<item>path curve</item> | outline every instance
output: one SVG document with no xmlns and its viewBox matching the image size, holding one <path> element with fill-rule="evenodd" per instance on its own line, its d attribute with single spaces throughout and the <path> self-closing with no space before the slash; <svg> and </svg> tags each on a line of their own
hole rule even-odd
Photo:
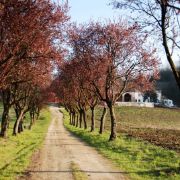
<svg viewBox="0 0 180 180">
<path fill-rule="evenodd" d="M 125 179 L 122 172 L 115 168 L 111 162 L 100 155 L 96 150 L 80 140 L 74 136 L 64 128 L 62 118 L 62 113 L 60 113 L 58 108 L 54 107 L 50 108 L 52 115 L 52 121 L 47 134 L 44 144 L 42 148 L 39 152 L 34 155 L 32 164 L 29 169 L 27 177 L 23 179 L 34 180 L 73 180 L 73 178 L 71 166 L 72 162 L 78 165 L 83 172 L 87 174 L 89 180 L 121 180 Z"/>
</svg>

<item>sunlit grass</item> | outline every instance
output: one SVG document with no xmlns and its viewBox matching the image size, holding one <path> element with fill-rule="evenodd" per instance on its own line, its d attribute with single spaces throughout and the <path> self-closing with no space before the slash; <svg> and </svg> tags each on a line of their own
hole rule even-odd
<svg viewBox="0 0 180 180">
<path fill-rule="evenodd" d="M 87 130 L 82 129 L 74 127 L 69 125 L 69 118 L 68 114 L 64 111 L 64 123 L 67 129 L 69 130 L 92 146 L 96 148 L 99 152 L 110 159 L 117 164 L 119 168 L 125 171 L 125 175 L 133 179 L 145 179 L 143 180 L 152 179 L 159 179 L 163 180 L 165 179 L 176 180 L 180 179 L 180 156 L 174 151 L 164 149 L 151 144 L 128 136 L 123 134 L 119 135 L 116 141 L 112 142 L 108 142 L 109 133 L 107 130 L 103 135 L 99 135 L 97 130 L 92 133 Z"/>
</svg>

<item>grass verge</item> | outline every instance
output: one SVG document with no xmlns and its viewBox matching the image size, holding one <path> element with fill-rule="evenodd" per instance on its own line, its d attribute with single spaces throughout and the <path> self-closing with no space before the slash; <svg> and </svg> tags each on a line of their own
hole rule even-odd
<svg viewBox="0 0 180 180">
<path fill-rule="evenodd" d="M 71 162 L 72 175 L 73 175 L 74 180 L 88 180 L 88 179 L 87 175 L 83 172 L 77 164 L 73 162 Z"/>
<path fill-rule="evenodd" d="M 0 179 L 3 180 L 14 179 L 18 176 L 22 175 L 23 171 L 27 168 L 30 162 L 32 154 L 36 150 L 41 146 L 47 131 L 50 121 L 50 113 L 48 108 L 41 110 L 41 114 L 39 120 L 36 121 L 36 123 L 32 129 L 33 130 L 27 130 L 25 129 L 23 133 L 22 133 L 17 136 L 12 136 L 12 130 L 10 127 L 9 131 L 9 135 L 8 139 L 0 139 Z M 11 123 L 10 126 L 11 128 Z"/>
<path fill-rule="evenodd" d="M 162 180 L 166 179 L 171 180 L 180 180 L 180 156 L 174 151 L 168 150 L 151 144 L 147 142 L 136 139 L 122 134 L 118 136 L 117 140 L 113 142 L 108 142 L 109 132 L 106 131 L 103 135 L 99 135 L 97 131 L 92 133 L 88 131 L 90 130 L 85 130 L 78 128 L 69 125 L 69 116 L 67 112 L 61 110 L 64 115 L 64 123 L 66 128 L 77 136 L 79 137 L 90 145 L 94 147 L 102 154 L 106 157 L 112 160 L 120 169 L 124 170 L 126 175 L 131 179 L 145 179 L 143 180 L 151 179 L 155 179 Z"/>
</svg>

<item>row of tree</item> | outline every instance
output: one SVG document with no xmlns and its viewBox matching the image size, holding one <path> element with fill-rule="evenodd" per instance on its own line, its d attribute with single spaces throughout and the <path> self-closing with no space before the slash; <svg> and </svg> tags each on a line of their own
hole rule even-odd
<svg viewBox="0 0 180 180">
<path fill-rule="evenodd" d="M 88 24 L 76 26 L 77 25 L 72 25 L 68 32 L 68 44 L 70 48 L 69 53 L 70 51 L 69 57 L 60 69 L 56 78 L 52 85 L 54 90 L 69 113 L 70 115 L 70 123 L 77 126 L 82 127 L 82 123 L 84 124 L 84 128 L 87 129 L 86 116 L 86 111 L 90 108 L 92 113 L 91 118 L 91 131 L 94 131 L 95 125 L 94 109 L 99 104 L 104 105 L 104 109 L 100 127 L 100 134 L 103 130 L 103 118 L 106 113 L 106 106 L 109 110 L 111 119 L 111 131 L 109 140 L 114 140 L 116 137 L 116 120 L 114 112 L 114 106 L 117 99 L 126 91 L 132 89 L 138 89 L 142 91 L 153 89 L 154 85 L 154 80 L 158 79 L 158 60 L 156 56 L 156 50 L 144 43 L 147 37 L 139 33 L 141 29 L 136 23 L 133 25 L 129 25 L 124 21 L 120 20 L 116 22 L 109 21 L 104 23 L 96 22 L 97 23 L 92 22 Z"/>
<path fill-rule="evenodd" d="M 25 1 L 15 0 L 1 0 L 0 3 L 0 91 L 3 103 L 3 112 L 1 122 L 1 136 L 6 137 L 9 124 L 9 111 L 12 106 L 14 108 L 16 115 L 16 120 L 14 125 L 13 134 L 15 135 L 23 130 L 23 120 L 26 113 L 29 112 L 31 117 L 30 128 L 39 114 L 39 111 L 45 98 L 44 94 L 51 82 L 51 74 L 53 70 L 53 66 L 61 61 L 63 54 L 62 50 L 56 45 L 62 41 L 63 37 L 63 27 L 68 18 L 66 14 L 67 10 L 67 4 L 57 5 L 47 0 L 29 0 Z"/>
</svg>

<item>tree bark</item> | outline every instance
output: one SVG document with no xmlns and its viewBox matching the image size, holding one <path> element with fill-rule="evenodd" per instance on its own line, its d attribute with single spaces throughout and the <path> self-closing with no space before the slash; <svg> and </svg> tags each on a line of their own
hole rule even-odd
<svg viewBox="0 0 180 180">
<path fill-rule="evenodd" d="M 75 119 L 76 115 L 75 112 L 73 112 L 72 117 L 72 125 L 75 126 Z"/>
<path fill-rule="evenodd" d="M 161 20 L 162 24 L 161 25 L 162 31 L 163 45 L 165 50 L 166 56 L 171 68 L 174 75 L 176 81 L 179 88 L 180 91 L 180 73 L 176 67 L 173 61 L 168 45 L 167 40 L 166 26 L 165 22 L 167 11 L 167 6 L 163 4 L 161 4 Z"/>
<path fill-rule="evenodd" d="M 31 118 L 29 127 L 30 131 L 35 121 L 35 113 L 34 112 L 30 112 L 30 118 Z"/>
<path fill-rule="evenodd" d="M 79 127 L 82 128 L 82 115 L 83 113 L 81 109 L 79 112 Z"/>
<path fill-rule="evenodd" d="M 18 108 L 14 107 L 15 115 L 16 113 L 16 118 L 18 118 L 19 114 L 19 112 Z"/>
<path fill-rule="evenodd" d="M 105 106 L 103 109 L 103 113 L 100 120 L 100 128 L 99 133 L 102 134 L 104 130 L 105 118 L 107 113 L 107 109 Z"/>
<path fill-rule="evenodd" d="M 4 108 L 2 116 L 1 127 L 1 131 L 0 136 L 6 138 L 7 136 L 7 131 L 9 123 L 9 112 L 10 106 L 8 105 L 4 105 Z"/>
<path fill-rule="evenodd" d="M 76 120 L 76 127 L 78 127 L 79 119 L 79 117 L 77 113 Z"/>
<path fill-rule="evenodd" d="M 11 93 L 9 89 L 2 91 L 3 105 L 3 111 L 1 123 L 1 131 L 0 136 L 6 138 L 7 136 L 7 131 L 9 124 L 9 112 L 11 105 Z"/>
<path fill-rule="evenodd" d="M 110 103 L 108 106 L 110 114 L 111 122 L 111 132 L 110 136 L 109 141 L 111 141 L 115 140 L 117 136 L 116 133 L 116 118 L 115 117 L 113 105 Z"/>
<path fill-rule="evenodd" d="M 86 115 L 86 111 L 84 110 L 83 110 L 83 117 L 84 125 L 84 129 L 88 129 L 87 128 Z"/>
<path fill-rule="evenodd" d="M 72 113 L 71 112 L 69 113 L 70 119 L 70 120 L 69 124 L 72 125 Z"/>
<path fill-rule="evenodd" d="M 15 123 L 14 126 L 13 131 L 13 135 L 17 135 L 20 122 L 22 120 L 24 112 L 22 109 L 21 111 L 18 118 Z"/>
<path fill-rule="evenodd" d="M 23 117 L 20 122 L 18 128 L 18 133 L 20 133 L 24 131 L 23 124 L 24 117 Z"/>
<path fill-rule="evenodd" d="M 20 133 L 24 131 L 23 125 L 23 121 L 20 121 L 18 129 L 18 133 Z"/>
<path fill-rule="evenodd" d="M 95 129 L 95 120 L 94 111 L 94 107 L 91 107 L 91 131 L 92 133 Z"/>
</svg>

